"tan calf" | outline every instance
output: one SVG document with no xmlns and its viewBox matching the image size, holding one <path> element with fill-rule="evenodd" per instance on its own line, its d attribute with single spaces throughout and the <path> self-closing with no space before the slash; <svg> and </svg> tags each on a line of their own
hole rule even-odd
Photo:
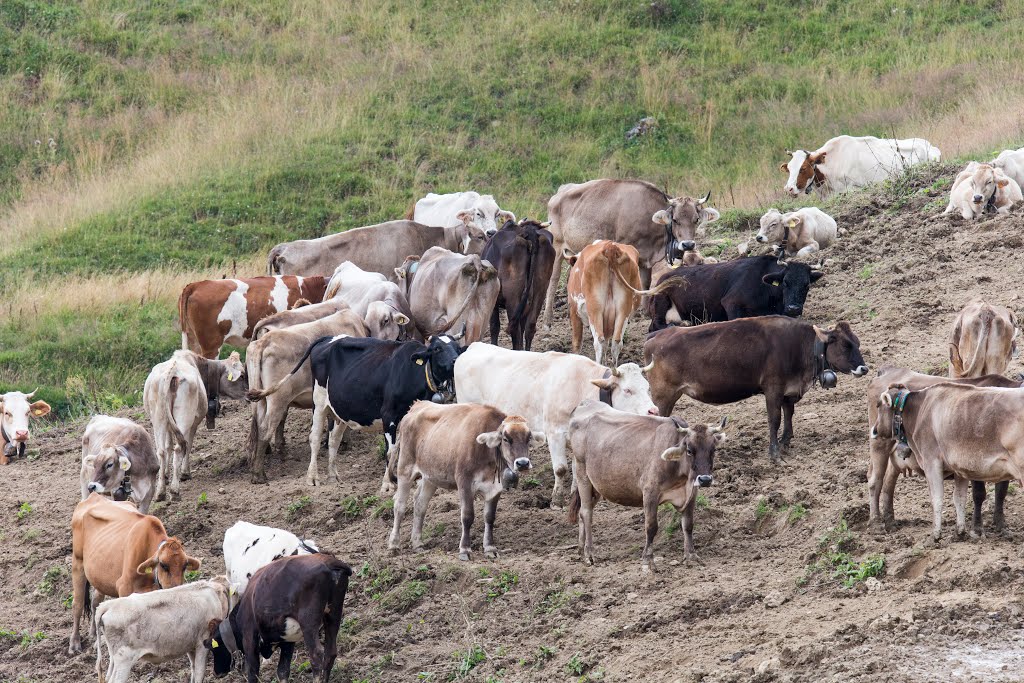
<svg viewBox="0 0 1024 683">
<path fill-rule="evenodd" d="M 941 538 L 943 479 L 948 473 L 954 477 L 954 505 L 956 512 L 958 534 L 965 534 L 967 489 L 970 481 L 995 482 L 1024 479 L 1024 391 L 1017 389 L 974 387 L 961 384 L 944 383 L 913 392 L 900 384 L 890 386 L 876 398 L 877 415 L 870 437 L 894 440 L 910 448 L 927 481 L 933 509 L 933 540 Z"/>
<path fill-rule="evenodd" d="M 389 465 L 384 484 L 385 493 L 391 481 L 398 481 L 394 502 L 394 523 L 388 548 L 398 550 L 399 535 L 412 483 L 418 479 L 419 489 L 415 500 L 411 543 L 414 550 L 422 549 L 421 534 L 425 515 L 430 499 L 438 488 L 457 490 L 461 509 L 462 532 L 459 551 L 460 560 L 469 560 L 471 551 L 470 532 L 474 519 L 474 498 L 483 497 L 485 519 L 483 545 L 485 557 L 492 558 L 497 556 L 493 533 L 497 504 L 502 491 L 516 484 L 519 472 L 531 468 L 529 448 L 542 446 L 546 438 L 542 432 L 531 432 L 525 418 L 507 415 L 494 407 L 475 404 L 441 405 L 419 400 L 399 424 L 397 454 Z"/>
<path fill-rule="evenodd" d="M 642 569 L 654 569 L 653 544 L 658 528 L 658 505 L 668 502 L 682 512 L 682 527 L 684 535 L 684 560 L 696 559 L 692 540 L 693 514 L 698 488 L 712 485 L 715 449 L 725 438 L 726 417 L 717 425 L 696 425 L 692 427 L 677 418 L 635 415 L 616 410 L 598 401 L 586 400 L 576 409 L 570 422 L 570 439 L 574 457 L 576 489 L 570 507 L 570 522 L 579 524 L 579 546 L 584 561 L 593 565 L 592 515 L 594 506 L 599 498 L 624 506 L 644 508 L 646 543 L 642 556 Z"/>
<path fill-rule="evenodd" d="M 675 278 L 666 281 L 649 290 L 640 289 L 639 253 L 635 247 L 606 240 L 599 240 L 584 248 L 576 257 L 567 251 L 564 256 L 570 260 L 571 266 L 567 283 L 568 307 L 573 336 L 572 353 L 579 353 L 582 344 L 583 326 L 588 324 L 592 333 L 596 362 L 602 363 L 606 346 L 608 350 L 608 360 L 612 366 L 617 366 L 626 325 L 633 312 L 639 308 L 642 296 L 651 296 L 679 284 L 680 280 Z"/>
</svg>

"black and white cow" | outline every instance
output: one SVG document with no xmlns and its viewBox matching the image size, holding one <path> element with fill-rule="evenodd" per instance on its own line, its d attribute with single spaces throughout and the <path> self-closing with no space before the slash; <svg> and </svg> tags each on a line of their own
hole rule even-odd
<svg viewBox="0 0 1024 683">
<path fill-rule="evenodd" d="M 238 521 L 225 532 L 223 546 L 225 569 L 228 578 L 239 594 L 244 593 L 253 574 L 262 567 L 282 557 L 318 553 L 319 549 L 314 541 L 300 539 L 294 534 L 285 530 Z"/>
</svg>

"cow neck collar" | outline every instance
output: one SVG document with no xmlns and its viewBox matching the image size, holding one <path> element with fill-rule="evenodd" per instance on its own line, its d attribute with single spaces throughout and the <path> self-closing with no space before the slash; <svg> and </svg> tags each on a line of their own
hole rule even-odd
<svg viewBox="0 0 1024 683">
<path fill-rule="evenodd" d="M 228 652 L 233 655 L 240 650 L 237 633 L 234 624 L 234 611 L 232 611 L 226 619 L 222 620 L 218 628 L 218 639 L 223 646 L 227 648 Z"/>
<path fill-rule="evenodd" d="M 599 390 L 599 401 L 608 405 L 612 407 L 612 389 L 601 387 Z M 607 369 L 602 378 L 603 379 L 608 379 L 612 377 L 612 371 Z"/>
<path fill-rule="evenodd" d="M 0 421 L 0 433 L 5 442 L 4 447 L 5 455 L 8 448 L 11 448 L 16 453 L 19 458 L 24 457 L 26 448 L 26 442 L 18 442 L 15 446 L 15 443 L 9 436 L 1 420 Z"/>
<path fill-rule="evenodd" d="M 126 473 L 123 478 L 120 486 L 114 492 L 114 500 L 117 500 L 117 495 L 119 490 L 124 497 L 124 500 L 129 500 L 133 492 L 130 475 Z"/>
<path fill-rule="evenodd" d="M 781 259 L 786 255 L 790 234 L 790 228 L 787 221 L 782 221 L 783 227 L 783 237 L 780 243 L 776 247 L 776 258 Z"/>
<path fill-rule="evenodd" d="M 908 446 L 906 432 L 904 424 L 904 417 L 903 413 L 906 407 L 907 400 L 911 392 L 906 389 L 900 389 L 893 401 L 893 423 L 892 430 L 894 439 L 904 446 Z"/>
<path fill-rule="evenodd" d="M 431 392 L 436 393 L 438 391 L 436 383 L 432 380 L 432 374 L 430 368 L 432 362 L 428 360 L 428 362 L 424 363 L 424 372 L 428 388 Z"/>
<path fill-rule="evenodd" d="M 668 212 L 669 222 L 665 225 L 666 235 L 665 260 L 669 266 L 674 265 L 673 252 L 673 247 L 675 238 L 674 233 L 674 207 L 670 204 Z"/>
<path fill-rule="evenodd" d="M 158 590 L 163 588 L 163 587 L 158 577 L 160 566 L 158 559 L 160 550 L 167 542 L 166 538 L 159 543 L 153 557 L 154 562 L 152 570 L 153 582 L 154 589 Z"/>
<path fill-rule="evenodd" d="M 441 396 L 444 400 L 440 402 L 447 402 L 456 395 L 451 385 L 451 380 L 437 381 L 431 369 L 432 359 L 428 359 L 424 364 L 424 372 L 428 388 L 432 394 L 431 399 L 435 396 Z M 449 395 L 446 398 L 445 394 Z"/>
<path fill-rule="evenodd" d="M 827 359 L 827 354 L 828 340 L 823 341 L 815 336 L 813 351 L 814 373 L 814 377 L 812 381 L 817 383 L 824 389 L 830 389 L 835 387 L 835 372 L 831 366 Z M 833 377 L 833 381 L 826 381 L 825 376 L 826 373 L 831 373 Z"/>
</svg>

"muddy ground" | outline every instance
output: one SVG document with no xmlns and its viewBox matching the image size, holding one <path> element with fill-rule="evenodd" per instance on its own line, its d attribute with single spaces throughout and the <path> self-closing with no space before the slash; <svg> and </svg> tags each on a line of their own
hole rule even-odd
<svg viewBox="0 0 1024 683">
<path fill-rule="evenodd" d="M 377 497 L 382 469 L 375 435 L 355 436 L 342 456 L 342 483 L 313 489 L 305 485 L 309 414 L 293 414 L 287 428 L 289 460 L 270 464 L 270 486 L 253 486 L 237 463 L 247 430 L 248 408 L 230 404 L 215 432 L 199 431 L 192 479 L 183 485 L 181 501 L 161 504 L 155 511 L 203 562 L 203 577 L 222 572 L 222 532 L 237 519 L 289 528 L 334 551 L 356 569 L 347 602 L 335 681 L 1015 681 L 1021 679 L 1024 568 L 1018 543 L 1024 536 L 1024 500 L 1017 490 L 1007 500 L 1007 533 L 976 540 L 951 539 L 952 506 L 947 488 L 946 535 L 936 548 L 926 542 L 930 509 L 922 479 L 901 480 L 896 499 L 897 528 L 888 532 L 867 528 L 865 379 L 842 376 L 835 391 L 811 390 L 796 409 L 794 448 L 781 466 L 768 464 L 765 409 L 761 397 L 719 408 L 682 400 L 675 411 L 689 420 L 715 421 L 729 414 L 728 440 L 717 459 L 716 483 L 697 515 L 695 541 L 704 566 L 682 564 L 682 536 L 671 531 L 672 512 L 662 512 L 657 551 L 658 573 L 641 574 L 642 513 L 602 503 L 595 516 L 596 566 L 584 566 L 577 557 L 575 528 L 548 506 L 552 476 L 546 453 L 535 459 L 537 482 L 502 497 L 496 531 L 501 559 L 457 561 L 459 522 L 454 493 L 438 493 L 428 514 L 428 551 L 389 556 L 385 550 L 392 512 Z M 805 318 L 821 326 L 850 319 L 873 370 L 884 362 L 944 374 L 949 331 L 956 312 L 974 295 L 1019 309 L 1024 218 L 1021 213 L 969 223 L 941 215 L 951 166 L 916 178 L 916 192 L 906 201 L 891 191 L 857 198 L 835 212 L 845 235 L 829 255 L 828 273 L 807 299 Z M 35 437 L 32 459 L 7 466 L 0 501 L 0 681 L 84 681 L 93 677 L 93 654 L 66 655 L 70 623 L 70 516 L 77 499 L 81 423 L 53 426 Z M 844 587 L 830 569 L 813 571 L 841 552 L 856 564 L 880 555 L 885 567 L 878 579 Z M 157 667 L 138 665 L 132 680 L 187 681 L 185 660 Z M 552 335 L 538 337 L 539 350 L 569 346 L 564 306 Z M 626 358 L 638 361 L 646 320 L 629 328 Z M 295 670 L 307 660 L 299 649 Z"/>
</svg>

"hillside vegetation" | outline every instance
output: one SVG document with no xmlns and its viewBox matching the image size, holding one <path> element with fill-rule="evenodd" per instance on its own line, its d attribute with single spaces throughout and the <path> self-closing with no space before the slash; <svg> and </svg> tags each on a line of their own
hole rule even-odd
<svg viewBox="0 0 1024 683">
<path fill-rule="evenodd" d="M 144 374 L 181 342 L 173 326 L 174 304 L 183 282 L 204 277 L 261 273 L 265 249 L 279 240 L 309 237 L 398 217 L 424 192 L 474 188 L 491 193 L 518 215 L 542 216 L 545 200 L 561 183 L 603 176 L 643 177 L 681 195 L 712 191 L 716 207 L 752 211 L 780 198 L 782 149 L 815 146 L 837 133 L 926 136 L 949 157 L 989 154 L 1021 136 L 1024 74 L 1015 57 L 1024 8 L 1013 3 L 782 1 L 531 2 L 313 2 L 277 0 L 4 1 L 0 6 L 0 282 L 0 379 L 5 387 L 43 387 L 41 394 L 66 413 L 138 401 Z M 623 135 L 643 116 L 656 117 L 654 132 L 630 142 Z"/>
</svg>

